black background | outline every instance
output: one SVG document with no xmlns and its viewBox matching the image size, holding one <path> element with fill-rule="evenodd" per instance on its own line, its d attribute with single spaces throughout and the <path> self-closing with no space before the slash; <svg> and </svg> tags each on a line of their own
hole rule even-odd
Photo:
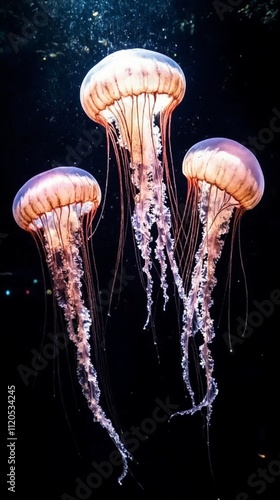
<svg viewBox="0 0 280 500">
<path fill-rule="evenodd" d="M 1 237 L 0 286 L 2 329 L 2 380 L 16 387 L 16 493 L 7 496 L 20 499 L 143 498 L 153 495 L 157 498 L 224 500 L 278 499 L 280 490 L 279 389 L 279 303 L 270 306 L 272 313 L 256 315 L 256 302 L 271 300 L 272 293 L 279 288 L 279 168 L 280 164 L 279 39 L 279 2 L 171 2 L 165 7 L 156 1 L 154 11 L 149 4 L 92 2 L 25 2 L 1 2 L 1 150 L 1 170 L 0 229 Z M 142 432 L 136 445 L 131 471 L 120 487 L 117 481 L 120 470 L 117 466 L 108 477 L 94 476 L 102 483 L 99 487 L 77 491 L 77 478 L 85 484 L 96 469 L 92 464 L 106 463 L 114 448 L 105 431 L 95 424 L 80 391 L 75 372 L 75 352 L 70 342 L 34 376 L 30 374 L 25 383 L 19 367 L 31 367 L 36 352 L 47 353 L 47 345 L 52 344 L 55 319 L 52 297 L 47 295 L 38 252 L 32 238 L 18 227 L 12 217 L 11 206 L 18 189 L 31 177 L 58 164 L 64 165 L 72 158 L 85 131 L 95 130 L 95 124 L 86 117 L 79 103 L 79 87 L 87 71 L 109 53 L 121 48 L 141 46 L 166 53 L 181 65 L 187 80 L 187 94 L 174 114 L 172 122 L 172 148 L 180 201 L 183 207 L 187 186 L 181 172 L 182 158 L 190 146 L 206 137 L 225 136 L 249 145 L 250 137 L 258 137 L 257 157 L 262 167 L 266 183 L 264 196 L 257 207 L 244 215 L 241 224 L 242 253 L 249 293 L 248 310 L 253 325 L 251 334 L 234 345 L 230 354 L 227 342 L 227 304 L 218 324 L 225 287 L 228 257 L 226 252 L 218 266 L 212 314 L 215 319 L 216 335 L 212 348 L 219 393 L 213 407 L 208 448 L 205 418 L 199 414 L 152 423 L 153 429 L 149 434 L 148 422 L 159 403 L 169 401 L 181 410 L 187 408 L 181 376 L 178 324 L 172 299 L 164 314 L 159 303 L 156 313 L 156 346 L 151 329 L 141 330 L 145 319 L 145 294 L 139 280 L 130 231 L 128 233 L 123 265 L 126 277 L 120 296 L 113 294 L 113 304 L 106 331 L 107 363 L 111 384 L 110 392 L 122 429 L 131 435 L 138 426 Z M 119 215 L 119 191 L 117 169 L 112 167 L 104 214 L 93 241 L 101 290 L 109 290 L 116 257 Z M 231 295 L 231 332 L 236 336 L 239 323 L 246 315 L 244 283 L 236 244 Z M 78 164 L 93 173 L 104 189 L 106 173 L 106 140 L 102 130 L 100 143 L 89 154 L 79 155 Z M 6 429 L 4 416 L 1 438 L 4 457 L 1 472 L 1 490 L 7 492 Z M 26 19 L 42 25 L 35 31 L 22 32 Z M 90 29 L 88 21 L 95 11 L 100 11 Z M 6 388 L 3 388 L 2 408 L 5 415 Z M 16 42 L 11 43 L 11 32 L 21 36 Z M 50 13 L 35 19 L 36 11 L 46 12 Z M 107 309 L 105 303 L 101 313 L 106 319 Z"/>
</svg>

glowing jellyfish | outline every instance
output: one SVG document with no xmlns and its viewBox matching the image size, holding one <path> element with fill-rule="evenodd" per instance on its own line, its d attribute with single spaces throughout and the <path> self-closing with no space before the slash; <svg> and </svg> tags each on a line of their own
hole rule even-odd
<svg viewBox="0 0 280 500">
<path fill-rule="evenodd" d="M 124 176 L 126 192 L 131 192 L 134 203 L 132 219 L 136 243 L 144 262 L 143 271 L 146 277 L 147 307 L 147 316 L 146 327 L 150 318 L 153 300 L 153 288 L 152 263 L 155 257 L 159 264 L 159 271 L 164 300 L 164 308 L 168 299 L 166 274 L 168 262 L 180 297 L 184 299 L 184 291 L 174 255 L 174 235 L 171 228 L 176 218 L 176 188 L 169 170 L 167 148 L 170 138 L 170 123 L 172 112 L 184 97 L 186 86 L 185 77 L 179 65 L 166 55 L 148 50 L 136 48 L 115 52 L 106 57 L 89 71 L 82 82 L 80 93 L 81 103 L 84 110 L 91 119 L 105 127 L 107 136 L 111 140 L 116 155 L 120 177 Z M 123 244 L 122 237 L 122 228 L 120 242 L 121 254 Z M 155 242 L 152 235 L 152 228 L 156 228 L 154 234 Z M 171 208 L 167 205 L 168 196 Z M 154 124 L 156 118 L 158 125 Z"/>
<path fill-rule="evenodd" d="M 234 213 L 233 230 L 234 236 L 239 219 L 245 211 L 254 208 L 262 197 L 264 189 L 264 180 L 262 171 L 256 158 L 247 148 L 235 141 L 224 138 L 211 138 L 195 144 L 186 154 L 183 161 L 183 172 L 189 183 L 189 189 L 186 207 L 190 215 L 190 251 L 188 261 L 190 265 L 195 255 L 187 299 L 186 327 L 183 332 L 181 342 L 183 356 L 182 363 L 184 379 L 192 399 L 193 407 L 189 410 L 179 412 L 179 414 L 193 413 L 207 406 L 208 423 L 211 413 L 212 403 L 217 393 L 217 385 L 213 377 L 214 362 L 211 356 L 209 345 L 214 337 L 214 329 L 213 320 L 210 315 L 210 309 L 213 302 L 212 297 L 212 292 L 216 283 L 215 272 L 216 265 L 221 255 L 225 236 L 229 231 L 231 218 Z M 200 347 L 200 362 L 205 371 L 206 379 L 206 391 L 204 399 L 196 404 L 189 376 L 189 338 L 197 334 L 202 336 Z"/>
<path fill-rule="evenodd" d="M 91 275 L 88 248 L 89 233 L 92 222 L 101 200 L 101 193 L 98 183 L 92 175 L 82 169 L 73 167 L 58 167 L 40 174 L 29 180 L 18 192 L 13 203 L 13 214 L 17 224 L 37 238 L 45 251 L 46 261 L 52 278 L 55 296 L 59 305 L 63 310 L 69 336 L 76 346 L 77 356 L 77 369 L 78 379 L 95 421 L 99 422 L 106 430 L 121 454 L 123 459 L 123 471 L 119 479 L 120 483 L 127 471 L 127 461 L 129 454 L 120 439 L 111 422 L 106 416 L 99 403 L 100 395 L 97 374 L 91 360 L 89 339 L 94 316 L 92 293 Z M 90 304 L 88 309 L 83 298 L 83 283 L 85 283 L 85 292 Z"/>
</svg>

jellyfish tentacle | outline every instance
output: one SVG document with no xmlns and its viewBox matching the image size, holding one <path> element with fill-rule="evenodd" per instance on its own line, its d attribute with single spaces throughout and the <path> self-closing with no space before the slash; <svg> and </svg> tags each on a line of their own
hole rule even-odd
<svg viewBox="0 0 280 500">
<path fill-rule="evenodd" d="M 151 270 L 152 266 L 151 257 L 151 249 L 150 245 L 151 239 L 151 228 L 153 224 L 153 215 L 151 212 L 151 206 L 145 208 L 146 203 L 142 202 L 136 203 L 132 217 L 132 226 L 134 230 L 136 243 L 141 253 L 144 263 L 142 269 L 146 276 L 147 316 L 144 328 L 145 329 L 149 323 L 152 311 L 152 305 L 153 301 L 152 297 L 153 287 L 153 280 Z"/>
<path fill-rule="evenodd" d="M 152 265 L 151 258 L 152 251 L 151 244 L 153 240 L 151 232 L 154 225 L 157 227 L 157 235 L 155 241 L 154 255 L 160 266 L 160 281 L 163 294 L 164 303 L 163 308 L 165 310 L 168 300 L 167 263 L 166 255 L 169 254 L 169 260 L 172 267 L 173 260 L 175 261 L 173 250 L 173 241 L 171 233 L 171 214 L 167 204 L 166 187 L 163 178 L 163 169 L 161 164 L 158 160 L 156 167 L 152 164 L 148 167 L 141 165 L 138 170 L 145 170 L 146 175 L 141 174 L 141 180 L 145 177 L 145 181 L 141 185 L 141 190 L 137 197 L 132 218 L 132 225 L 135 232 L 135 239 L 144 261 L 143 271 L 146 275 L 147 309 L 147 319 L 144 328 L 146 328 L 150 320 L 152 305 L 153 280 L 151 270 Z M 133 176 L 136 187 L 138 187 L 135 174 Z M 177 267 L 175 271 L 179 274 Z M 155 171 L 156 173 L 156 182 L 155 179 Z"/>
<path fill-rule="evenodd" d="M 182 364 L 185 383 L 189 384 L 188 374 L 185 370 L 188 359 L 188 341 L 190 336 L 194 336 L 200 333 L 202 337 L 202 343 L 199 347 L 200 363 L 206 374 L 206 393 L 203 400 L 188 410 L 179 412 L 177 414 L 192 414 L 207 406 L 207 417 L 209 422 L 212 410 L 212 404 L 218 392 L 217 384 L 213 376 L 214 364 L 209 347 L 215 335 L 213 320 L 210 315 L 210 309 L 213 304 L 212 293 L 217 281 L 215 274 L 216 264 L 221 255 L 224 243 L 224 237 L 229 231 L 231 217 L 237 204 L 233 198 L 217 188 L 205 182 L 200 182 L 201 198 L 199 204 L 199 215 L 202 226 L 202 239 L 195 257 L 195 264 L 191 279 L 191 285 L 187 299 L 187 310 L 186 333 L 181 339 L 183 354 Z"/>
<path fill-rule="evenodd" d="M 155 182 L 155 189 L 154 196 L 155 200 L 154 207 L 155 216 L 157 231 L 157 235 L 155 253 L 156 258 L 160 265 L 160 269 L 161 273 L 160 278 L 164 301 L 163 310 L 164 310 L 169 299 L 167 291 L 168 290 L 167 277 L 167 269 L 166 254 L 168 251 L 167 243 L 172 248 L 171 225 L 171 216 L 170 211 L 167 205 L 166 187 L 163 180 Z M 162 168 L 161 168 L 161 172 L 163 175 Z"/>
<path fill-rule="evenodd" d="M 122 457 L 123 463 L 123 470 L 118 479 L 120 484 L 126 475 L 128 470 L 128 459 L 132 458 L 115 430 L 111 421 L 106 415 L 99 403 L 101 391 L 100 391 L 96 369 L 95 369 L 91 360 L 91 349 L 89 341 L 92 322 L 90 312 L 85 305 L 82 295 L 82 284 L 81 279 L 84 273 L 79 249 L 81 244 L 81 239 L 79 233 L 69 236 L 67 248 L 61 243 L 61 248 L 56 248 L 55 255 L 46 241 L 47 255 L 47 260 L 53 276 L 57 284 L 55 288 L 56 297 L 59 304 L 63 309 L 70 340 L 75 344 L 77 355 L 77 370 L 78 380 L 93 416 L 95 421 L 99 423 L 107 432 L 117 447 Z M 61 237 L 58 233 L 57 240 Z"/>
</svg>

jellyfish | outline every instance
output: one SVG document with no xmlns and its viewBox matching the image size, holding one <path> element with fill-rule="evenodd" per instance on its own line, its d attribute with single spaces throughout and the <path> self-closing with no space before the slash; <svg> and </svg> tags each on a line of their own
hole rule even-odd
<svg viewBox="0 0 280 500">
<path fill-rule="evenodd" d="M 19 226 L 30 233 L 43 248 L 53 284 L 54 292 L 58 305 L 63 311 L 69 337 L 76 347 L 77 359 L 77 375 L 83 393 L 94 418 L 106 431 L 115 444 L 123 459 L 123 470 L 119 478 L 120 484 L 127 472 L 127 463 L 130 456 L 116 431 L 111 421 L 100 406 L 100 391 L 97 372 L 91 360 L 91 351 L 90 336 L 91 330 L 94 326 L 94 309 L 88 243 L 90 229 L 101 200 L 101 193 L 99 185 L 94 177 L 84 170 L 74 167 L 58 167 L 35 176 L 25 183 L 14 198 L 13 207 L 13 216 Z M 90 305 L 86 305 L 84 296 L 88 297 Z"/>
<path fill-rule="evenodd" d="M 184 97 L 186 86 L 185 78 L 182 70 L 176 62 L 167 56 L 150 50 L 136 48 L 118 51 L 107 56 L 91 69 L 84 78 L 80 91 L 81 104 L 88 117 L 105 127 L 108 144 L 110 140 L 116 155 L 120 179 L 124 179 L 124 188 L 129 197 L 134 200 L 131 218 L 136 244 L 143 261 L 142 271 L 146 279 L 145 285 L 147 297 L 147 317 L 144 329 L 148 325 L 151 316 L 153 300 L 153 282 L 154 278 L 152 270 L 157 260 L 159 266 L 160 284 L 163 294 L 164 310 L 168 299 L 167 271 L 169 266 L 180 298 L 184 301 L 184 288 L 175 257 L 174 243 L 178 213 L 176 198 L 176 189 L 173 170 L 168 168 L 170 161 L 170 128 L 172 112 Z M 123 245 L 124 211 L 122 206 L 121 234 L 118 255 L 122 255 Z"/>
<path fill-rule="evenodd" d="M 225 138 L 211 138 L 199 142 L 189 149 L 183 160 L 183 174 L 187 177 L 189 186 L 186 209 L 189 214 L 189 243 L 187 255 L 187 271 L 183 271 L 185 286 L 188 290 L 187 297 L 186 322 L 181 338 L 183 378 L 192 400 L 192 408 L 177 414 L 192 414 L 206 406 L 208 423 L 211 415 L 212 404 L 218 392 L 217 384 L 213 376 L 214 362 L 210 350 L 210 345 L 215 335 L 213 320 L 210 315 L 210 309 L 213 304 L 212 292 L 216 284 L 215 270 L 223 249 L 225 237 L 230 230 L 231 221 L 233 217 L 232 239 L 241 217 L 246 210 L 252 209 L 258 204 L 262 197 L 264 189 L 264 180 L 261 168 L 256 158 L 249 149 L 233 140 Z M 200 364 L 205 373 L 205 395 L 200 402 L 196 402 L 189 375 L 189 339 L 195 335 L 200 336 L 199 347 Z"/>
</svg>

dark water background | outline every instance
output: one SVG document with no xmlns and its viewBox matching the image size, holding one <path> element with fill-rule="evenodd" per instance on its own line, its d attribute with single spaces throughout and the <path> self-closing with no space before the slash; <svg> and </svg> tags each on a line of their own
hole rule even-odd
<svg viewBox="0 0 280 500">
<path fill-rule="evenodd" d="M 152 5 L 148 2 L 33 1 L 0 1 L 1 118 L 0 155 L 2 177 L 0 203 L 0 297 L 2 324 L 2 380 L 16 387 L 16 493 L 7 493 L 12 498 L 65 500 L 82 499 L 128 499 L 141 498 L 228 500 L 278 499 L 280 490 L 279 390 L 279 203 L 280 197 L 279 2 L 154 1 Z M 205 418 L 201 415 L 178 417 L 168 423 L 168 402 L 180 409 L 187 408 L 181 376 L 178 326 L 173 301 L 164 314 L 158 309 L 156 315 L 157 350 L 150 330 L 142 331 L 145 315 L 145 294 L 140 284 L 130 232 L 126 246 L 120 296 L 113 295 L 113 305 L 106 332 L 107 354 L 112 396 L 121 425 L 126 434 L 133 437 L 135 462 L 122 487 L 116 483 L 120 468 L 108 464 L 114 447 L 104 431 L 93 423 L 76 379 L 74 348 L 69 344 L 52 355 L 54 324 L 52 297 L 46 295 L 38 252 L 31 237 L 15 225 L 11 211 L 12 201 L 19 188 L 31 177 L 56 165 L 75 164 L 93 173 L 104 188 L 106 175 L 106 142 L 104 132 L 88 119 L 80 106 L 79 89 L 86 72 L 107 54 L 120 48 L 143 47 L 165 53 L 177 61 L 186 75 L 187 91 L 184 100 L 175 111 L 172 122 L 172 148 L 180 201 L 183 207 L 186 194 L 186 182 L 181 173 L 181 163 L 187 149 L 204 138 L 218 136 L 230 137 L 253 148 L 263 170 L 266 184 L 263 199 L 254 210 L 245 214 L 241 226 L 242 251 L 249 293 L 248 308 L 251 327 L 245 340 L 239 338 L 230 354 L 226 334 L 228 327 L 225 309 L 218 325 L 224 291 L 228 254 L 220 262 L 212 312 L 217 327 L 213 350 L 219 394 L 214 404 L 210 430 L 210 447 L 208 451 Z M 108 291 L 115 263 L 118 233 L 119 190 L 117 170 L 112 168 L 104 217 L 93 239 L 101 289 Z M 231 307 L 231 333 L 237 336 L 246 312 L 244 285 L 237 253 L 234 259 Z M 7 495 L 6 425 L 1 434 L 3 455 L 0 489 Z M 38 351 L 46 354 L 40 370 L 30 372 Z M 81 140 L 88 141 L 90 136 L 100 138 L 87 149 L 81 150 Z M 3 387 L 2 408 L 5 415 L 6 387 Z M 106 319 L 107 305 L 103 298 L 102 313 Z"/>
</svg>

